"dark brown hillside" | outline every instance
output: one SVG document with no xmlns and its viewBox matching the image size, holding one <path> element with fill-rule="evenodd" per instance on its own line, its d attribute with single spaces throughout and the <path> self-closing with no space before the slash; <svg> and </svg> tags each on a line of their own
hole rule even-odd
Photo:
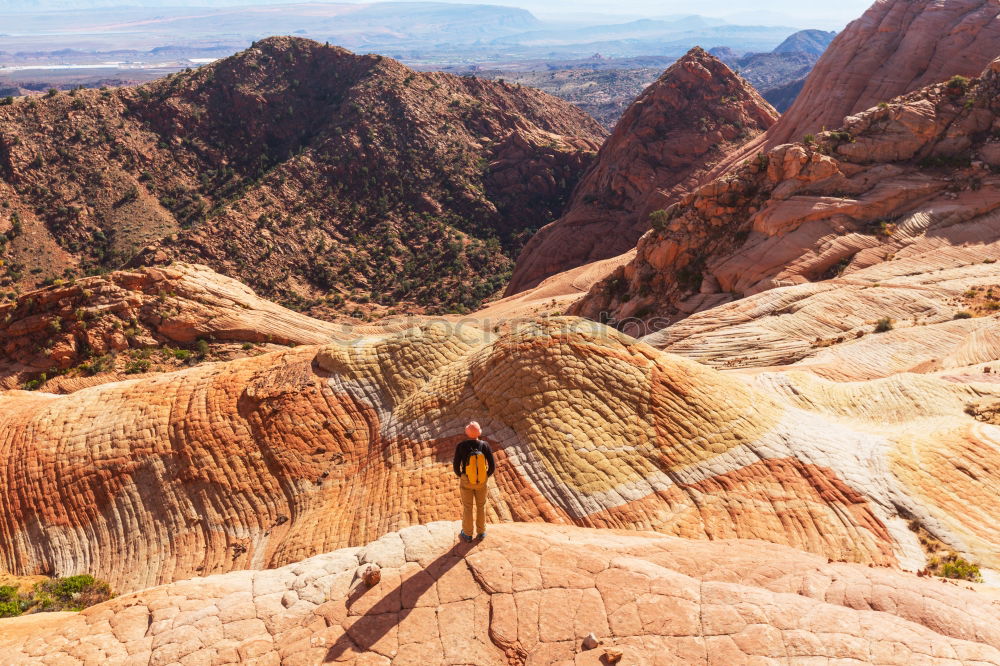
<svg viewBox="0 0 1000 666">
<path fill-rule="evenodd" d="M 159 264 L 175 259 L 196 260 L 247 283 L 266 296 L 329 316 L 369 310 L 374 302 L 412 310 L 469 308 L 502 288 L 525 236 L 559 215 L 571 189 L 603 139 L 603 129 L 575 107 L 533 89 L 448 75 L 417 73 L 386 57 L 363 56 L 298 38 L 270 38 L 237 55 L 196 71 L 181 73 L 132 90 L 82 91 L 0 108 L 0 231 L 5 233 L 0 291 L 32 286 L 48 278 L 99 272 L 126 264 Z"/>
</svg>

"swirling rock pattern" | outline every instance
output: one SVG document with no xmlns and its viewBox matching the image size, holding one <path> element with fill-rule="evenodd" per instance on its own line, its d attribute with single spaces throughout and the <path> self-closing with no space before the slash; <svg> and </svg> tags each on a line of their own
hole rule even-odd
<svg viewBox="0 0 1000 666">
<path fill-rule="evenodd" d="M 884 569 L 834 563 L 784 547 L 752 541 L 698 542 L 645 533 L 535 525 L 502 525 L 482 545 L 455 544 L 456 523 L 435 523 L 391 533 L 364 547 L 336 551 L 275 570 L 235 572 L 171 584 L 118 598 L 80 613 L 51 618 L 32 616 L 5 622 L 0 651 L 7 663 L 72 664 L 207 664 L 240 663 L 305 665 L 329 662 L 353 664 L 601 664 L 608 647 L 620 651 L 626 664 L 842 663 L 847 664 L 1000 664 L 1000 609 L 987 590 L 975 590 Z M 381 567 L 381 581 L 369 590 L 361 578 L 371 562 Z M 604 644 L 584 650 L 583 639 L 592 632 Z"/>
<path fill-rule="evenodd" d="M 81 390 L 66 396 L 10 391 L 0 397 L 0 566 L 16 574 L 92 572 L 125 591 L 199 575 L 283 565 L 335 548 L 362 544 L 405 526 L 453 517 L 458 509 L 450 459 L 466 420 L 478 419 L 495 448 L 499 469 L 491 495 L 491 521 L 541 521 L 598 527 L 650 529 L 692 538 L 761 538 L 841 560 L 921 568 L 925 557 L 909 525 L 916 523 L 950 547 L 991 567 L 999 565 L 989 526 L 971 524 L 955 513 L 955 497 L 979 501 L 995 493 L 999 463 L 996 429 L 962 412 L 973 389 L 938 379 L 939 431 L 933 468 L 899 468 L 892 453 L 927 438 L 920 412 L 898 420 L 896 431 L 852 418 L 844 398 L 816 398 L 816 404 L 797 403 L 772 386 L 763 391 L 691 361 L 663 353 L 598 324 L 572 318 L 552 318 L 497 336 L 479 329 L 440 323 L 342 344 L 306 347 Z M 976 448 L 986 468 L 960 484 L 957 452 Z M 926 492 L 942 474 L 956 479 L 954 497 Z M 988 387 L 976 387 L 975 398 L 989 395 Z"/>
<path fill-rule="evenodd" d="M 970 369 L 979 375 L 1000 357 L 998 318 L 990 306 L 994 285 L 1000 290 L 1000 269 L 994 261 L 1000 257 L 1000 243 L 977 243 L 931 248 L 923 252 L 914 248 L 896 260 L 882 262 L 830 280 L 773 289 L 695 314 L 644 338 L 644 342 L 718 368 L 772 368 L 786 366 L 840 381 L 858 381 L 886 377 L 902 372 L 954 374 Z M 894 330 L 875 334 L 879 319 L 889 319 Z"/>
</svg>

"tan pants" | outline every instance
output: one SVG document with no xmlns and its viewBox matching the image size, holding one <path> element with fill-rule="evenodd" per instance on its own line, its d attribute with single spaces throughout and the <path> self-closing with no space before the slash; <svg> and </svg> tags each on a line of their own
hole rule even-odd
<svg viewBox="0 0 1000 666">
<path fill-rule="evenodd" d="M 474 537 L 485 532 L 486 517 L 485 513 L 487 493 L 487 483 L 478 488 L 468 488 L 463 477 L 460 487 L 461 500 L 463 508 L 462 529 L 465 534 Z M 473 531 L 473 504 L 475 504 L 476 512 L 476 531 Z"/>
</svg>

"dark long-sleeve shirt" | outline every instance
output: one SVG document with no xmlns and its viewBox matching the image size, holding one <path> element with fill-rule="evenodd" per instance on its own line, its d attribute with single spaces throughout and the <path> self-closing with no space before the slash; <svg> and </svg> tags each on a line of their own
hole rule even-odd
<svg viewBox="0 0 1000 666">
<path fill-rule="evenodd" d="M 490 445 L 486 441 L 469 439 L 463 441 L 457 445 L 454 456 L 453 467 L 455 474 L 460 477 L 464 472 L 469 457 L 473 452 L 480 451 L 485 455 L 488 467 L 488 476 L 493 476 L 495 469 L 494 459 Z"/>
</svg>

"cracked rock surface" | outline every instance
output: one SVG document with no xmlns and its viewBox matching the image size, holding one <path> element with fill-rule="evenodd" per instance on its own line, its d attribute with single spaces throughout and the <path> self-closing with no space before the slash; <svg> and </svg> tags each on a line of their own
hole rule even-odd
<svg viewBox="0 0 1000 666">
<path fill-rule="evenodd" d="M 609 648 L 622 651 L 624 664 L 880 664 L 1000 665 L 1000 606 L 991 602 L 990 593 L 886 569 L 842 564 L 780 546 L 750 541 L 699 542 L 640 532 L 524 524 L 494 525 L 486 542 L 473 545 L 456 543 L 457 523 L 434 523 L 393 532 L 366 546 L 340 550 L 274 570 L 234 572 L 175 583 L 130 594 L 74 614 L 28 616 L 4 622 L 0 651 L 6 663 L 71 664 L 304 664 L 598 664 L 606 649 L 582 650 L 583 639 L 592 632 Z M 370 590 L 361 577 L 369 562 L 381 566 L 382 580 Z"/>
</svg>

